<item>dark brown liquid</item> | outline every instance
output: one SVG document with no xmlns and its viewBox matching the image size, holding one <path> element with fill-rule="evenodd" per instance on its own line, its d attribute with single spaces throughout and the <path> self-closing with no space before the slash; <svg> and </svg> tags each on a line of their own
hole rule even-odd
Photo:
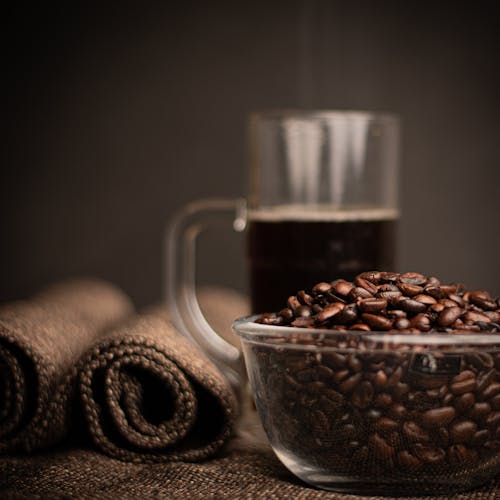
<svg viewBox="0 0 500 500">
<path fill-rule="evenodd" d="M 357 274 L 369 270 L 395 271 L 396 219 L 384 219 L 382 220 L 334 221 L 273 221 L 251 220 L 249 226 L 248 251 L 252 308 L 253 313 L 277 311 L 285 307 L 287 298 L 301 289 L 310 290 L 315 283 L 342 278 L 352 281 Z"/>
</svg>

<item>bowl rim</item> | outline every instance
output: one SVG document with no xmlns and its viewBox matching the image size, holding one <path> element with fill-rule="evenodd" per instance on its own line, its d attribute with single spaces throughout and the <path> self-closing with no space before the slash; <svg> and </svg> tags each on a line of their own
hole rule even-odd
<svg viewBox="0 0 500 500">
<path fill-rule="evenodd" d="M 304 328 L 274 325 L 266 325 L 254 322 L 261 315 L 255 314 L 236 319 L 232 325 L 233 332 L 247 342 L 276 346 L 302 349 L 307 348 L 327 349 L 331 346 L 319 346 L 312 342 L 310 344 L 301 342 L 300 344 L 285 341 L 278 343 L 272 342 L 273 339 L 290 337 L 293 333 L 305 336 L 311 336 L 316 339 L 335 338 L 345 339 L 345 335 L 374 344 L 389 347 L 393 345 L 402 345 L 419 346 L 423 345 L 434 346 L 455 346 L 459 347 L 472 346 L 498 346 L 500 350 L 500 333 L 474 332 L 463 332 L 452 334 L 446 333 L 424 332 L 411 334 L 397 333 L 389 333 L 382 331 L 358 331 L 354 330 L 342 331 L 313 328 Z M 338 348 L 332 346 L 333 350 Z"/>
</svg>

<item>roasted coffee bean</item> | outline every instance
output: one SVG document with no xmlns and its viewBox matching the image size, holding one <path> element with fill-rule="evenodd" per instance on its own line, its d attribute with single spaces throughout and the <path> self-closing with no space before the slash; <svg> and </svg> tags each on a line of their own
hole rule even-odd
<svg viewBox="0 0 500 500">
<path fill-rule="evenodd" d="M 423 294 L 419 294 L 415 296 L 412 299 L 427 305 L 432 305 L 437 303 L 436 299 L 429 295 Z"/>
<path fill-rule="evenodd" d="M 476 386 L 476 381 L 475 376 L 473 372 L 467 370 L 462 372 L 451 380 L 450 389 L 451 393 L 455 395 L 460 395 L 475 390 Z"/>
<path fill-rule="evenodd" d="M 389 407 L 392 403 L 392 397 L 390 394 L 386 393 L 379 393 L 375 398 L 373 403 L 375 407 L 380 408 L 385 408 Z"/>
<path fill-rule="evenodd" d="M 292 319 L 294 316 L 292 309 L 291 309 L 287 307 L 287 308 L 282 309 L 278 314 L 280 316 L 285 320 L 287 321 Z"/>
<path fill-rule="evenodd" d="M 397 330 L 404 330 L 410 328 L 411 324 L 410 322 L 411 321 L 406 318 L 398 318 L 393 322 L 393 327 Z"/>
<path fill-rule="evenodd" d="M 468 457 L 468 452 L 466 447 L 461 444 L 454 444 L 448 448 L 447 453 L 448 462 L 451 464 L 462 464 L 467 461 Z"/>
<path fill-rule="evenodd" d="M 290 309 L 294 312 L 302 305 L 299 300 L 296 296 L 290 296 L 287 301 L 287 304 Z"/>
<path fill-rule="evenodd" d="M 475 403 L 475 397 L 473 393 L 469 392 L 463 394 L 456 398 L 454 402 L 454 406 L 458 413 L 463 413 L 467 410 L 473 407 Z"/>
<path fill-rule="evenodd" d="M 491 407 L 495 410 L 500 410 L 500 394 L 499 394 L 490 399 L 490 403 Z"/>
<path fill-rule="evenodd" d="M 454 293 L 448 295 L 448 298 L 456 303 L 459 307 L 464 308 L 466 304 L 463 298 L 456 294 L 452 294 Z"/>
<path fill-rule="evenodd" d="M 333 380 L 338 383 L 339 383 L 344 380 L 348 377 L 350 373 L 349 370 L 345 369 L 335 372 L 332 376 Z"/>
<path fill-rule="evenodd" d="M 475 322 L 489 322 L 489 317 L 481 313 L 469 310 L 464 315 L 464 319 L 467 323 L 471 325 Z"/>
<path fill-rule="evenodd" d="M 324 364 L 331 368 L 336 369 L 341 368 L 346 366 L 347 361 L 347 357 L 339 353 L 333 352 L 329 352 L 322 355 L 322 360 Z"/>
<path fill-rule="evenodd" d="M 398 273 L 392 272 L 381 272 L 381 278 L 382 282 L 387 283 L 395 283 L 398 279 L 400 275 Z"/>
<path fill-rule="evenodd" d="M 398 279 L 398 283 L 416 285 L 425 285 L 427 281 L 427 278 L 423 275 L 419 273 L 412 272 L 408 272 L 408 273 L 401 274 Z"/>
<path fill-rule="evenodd" d="M 307 318 L 311 317 L 312 313 L 311 308 L 307 306 L 303 305 L 302 305 L 295 310 L 295 315 L 298 317 L 302 317 Z"/>
<path fill-rule="evenodd" d="M 412 297 L 420 294 L 423 292 L 423 288 L 420 286 L 412 284 L 402 283 L 401 283 L 398 288 L 404 295 L 408 297 Z"/>
<path fill-rule="evenodd" d="M 450 438 L 452 442 L 457 443 L 466 443 L 471 441 L 477 430 L 477 424 L 472 421 L 464 420 L 466 421 L 458 421 L 453 423 L 450 427 Z"/>
<path fill-rule="evenodd" d="M 386 374 L 383 370 L 378 370 L 375 374 L 373 381 L 375 387 L 380 390 L 386 387 L 388 382 L 388 378 Z"/>
<path fill-rule="evenodd" d="M 447 307 L 440 312 L 438 318 L 438 322 L 439 326 L 445 327 L 451 325 L 459 318 L 462 313 L 462 309 L 457 306 L 452 307 Z"/>
<path fill-rule="evenodd" d="M 397 462 L 399 466 L 403 469 L 408 470 L 414 472 L 418 471 L 422 466 L 422 462 L 416 457 L 406 450 L 398 452 L 397 458 Z"/>
<path fill-rule="evenodd" d="M 354 287 L 350 292 L 347 297 L 349 301 L 355 302 L 359 299 L 370 298 L 374 297 L 373 296 L 369 291 L 361 287 Z"/>
<path fill-rule="evenodd" d="M 292 321 L 291 326 L 300 328 L 304 328 L 313 326 L 315 322 L 312 318 L 299 317 Z"/>
<path fill-rule="evenodd" d="M 485 422 L 486 426 L 490 428 L 496 429 L 500 424 L 500 411 L 493 411 L 486 417 Z"/>
<path fill-rule="evenodd" d="M 363 369 L 363 365 L 359 358 L 352 354 L 347 356 L 347 364 L 350 369 L 354 372 L 359 372 Z"/>
<path fill-rule="evenodd" d="M 340 303 L 336 302 L 326 306 L 323 310 L 314 316 L 317 323 L 322 323 L 328 320 L 330 320 L 337 315 L 343 310 L 345 306 Z"/>
<path fill-rule="evenodd" d="M 377 313 L 383 311 L 387 306 L 387 300 L 378 298 L 369 298 L 360 300 L 358 306 L 360 310 L 366 313 Z"/>
<path fill-rule="evenodd" d="M 357 323 L 350 326 L 349 325 L 349 330 L 356 331 L 371 331 L 371 330 L 370 326 L 364 323 Z"/>
<path fill-rule="evenodd" d="M 498 382 L 492 382 L 484 388 L 482 392 L 480 393 L 479 398 L 482 400 L 486 400 L 492 398 L 498 394 L 500 393 L 500 383 Z"/>
<path fill-rule="evenodd" d="M 348 393 L 353 391 L 355 387 L 359 384 L 362 378 L 362 374 L 360 373 L 356 373 L 339 384 L 338 388 L 341 393 Z"/>
<path fill-rule="evenodd" d="M 321 283 L 317 283 L 312 289 L 313 294 L 322 294 L 326 293 L 331 290 L 332 287 L 331 284 L 324 282 L 319 282 Z"/>
<path fill-rule="evenodd" d="M 354 280 L 354 284 L 357 286 L 362 288 L 366 290 L 372 295 L 374 295 L 378 290 L 377 286 L 375 285 L 371 282 L 362 278 L 363 277 L 357 276 Z"/>
<path fill-rule="evenodd" d="M 413 442 L 430 442 L 430 435 L 416 423 L 411 421 L 409 421 L 404 423 L 402 428 L 403 434 L 408 441 Z"/>
<path fill-rule="evenodd" d="M 357 311 L 357 307 L 354 305 L 349 305 L 345 307 L 341 311 L 336 318 L 336 322 L 337 321 L 345 325 L 347 325 L 351 324 L 356 321 L 358 316 Z"/>
<path fill-rule="evenodd" d="M 407 409 L 401 404 L 397 403 L 395 403 L 391 405 L 387 411 L 387 416 L 395 420 L 400 421 L 406 418 L 408 413 Z"/>
<path fill-rule="evenodd" d="M 400 424 L 393 420 L 385 417 L 381 417 L 374 425 L 374 429 L 381 435 L 386 435 L 398 430 L 399 430 Z"/>
<path fill-rule="evenodd" d="M 359 275 L 359 277 L 365 280 L 367 280 L 376 285 L 380 283 L 382 279 L 382 273 L 379 271 L 367 271 L 369 272 L 364 272 Z"/>
<path fill-rule="evenodd" d="M 470 417 L 479 422 L 481 422 L 490 414 L 491 410 L 491 406 L 486 402 L 478 402 L 480 403 L 476 403 L 470 411 L 469 414 Z"/>
<path fill-rule="evenodd" d="M 438 285 L 429 285 L 424 288 L 424 293 L 431 296 L 437 300 L 444 298 L 446 295 L 445 291 Z"/>
<path fill-rule="evenodd" d="M 372 329 L 377 330 L 389 330 L 392 326 L 392 320 L 378 315 L 367 313 L 362 313 L 362 318 Z"/>
<path fill-rule="evenodd" d="M 380 292 L 380 291 L 374 296 L 377 298 L 385 300 L 392 306 L 394 306 L 398 304 L 398 302 L 402 296 L 401 292 L 399 291 L 384 291 Z"/>
<path fill-rule="evenodd" d="M 297 293 L 297 297 L 301 303 L 305 305 L 310 306 L 313 304 L 313 300 L 312 296 L 308 294 L 303 290 L 302 290 L 298 292 Z"/>
<path fill-rule="evenodd" d="M 331 285 L 333 290 L 336 295 L 344 297 L 347 297 L 352 289 L 355 288 L 353 284 L 347 281 L 343 280 L 337 280 L 331 283 Z"/>
<path fill-rule="evenodd" d="M 446 456 L 445 451 L 441 448 L 431 445 L 418 443 L 414 445 L 413 450 L 416 456 L 421 460 L 426 463 L 435 465 L 443 462 Z"/>
<path fill-rule="evenodd" d="M 418 329 L 420 331 L 425 332 L 430 330 L 431 326 L 431 321 L 429 317 L 425 314 L 423 313 L 419 313 L 410 320 L 410 327 Z"/>
<path fill-rule="evenodd" d="M 445 426 L 451 422 L 454 418 L 456 414 L 455 408 L 450 406 L 446 406 L 429 410 L 423 413 L 421 418 L 421 422 L 424 427 L 430 429 L 438 427 Z"/>
<path fill-rule="evenodd" d="M 415 314 L 422 313 L 426 311 L 427 307 L 426 305 L 413 299 L 406 298 L 398 301 L 398 306 L 406 312 L 410 314 Z"/>
<path fill-rule="evenodd" d="M 487 441 L 491 438 L 491 434 L 489 430 L 485 429 L 481 429 L 475 433 L 471 441 L 471 445 L 474 446 L 482 446 Z"/>
<path fill-rule="evenodd" d="M 357 386 L 352 395 L 351 400 L 352 404 L 357 407 L 362 409 L 366 409 L 371 403 L 373 398 L 374 392 L 373 387 L 369 381 L 363 381 Z"/>
<path fill-rule="evenodd" d="M 372 452 L 375 456 L 380 458 L 385 459 L 389 458 L 394 455 L 395 451 L 393 447 L 388 444 L 379 434 L 375 433 L 368 438 L 368 445 Z"/>
<path fill-rule="evenodd" d="M 485 310 L 494 310 L 498 307 L 496 302 L 491 298 L 490 294 L 484 291 L 473 291 L 469 293 L 469 300 L 474 304 Z"/>
</svg>

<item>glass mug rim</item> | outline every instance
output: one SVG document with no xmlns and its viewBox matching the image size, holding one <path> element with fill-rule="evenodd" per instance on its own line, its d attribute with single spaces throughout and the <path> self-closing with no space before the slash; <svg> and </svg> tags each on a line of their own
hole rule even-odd
<svg viewBox="0 0 500 500">
<path fill-rule="evenodd" d="M 290 343 L 286 342 L 274 343 L 267 341 L 273 339 L 291 336 L 292 334 L 307 335 L 320 335 L 324 338 L 334 339 L 337 337 L 344 338 L 348 335 L 357 340 L 365 340 L 371 343 L 383 346 L 369 349 L 378 351 L 387 350 L 389 345 L 406 345 L 413 346 L 418 345 L 435 346 L 434 350 L 440 346 L 453 346 L 470 348 L 477 347 L 500 347 L 500 334 L 465 332 L 459 334 L 433 333 L 424 332 L 411 334 L 397 333 L 389 333 L 381 331 L 341 331 L 329 329 L 309 328 L 304 328 L 285 326 L 259 324 L 254 321 L 261 315 L 255 314 L 236 319 L 232 325 L 232 329 L 236 334 L 247 342 L 265 345 L 276 348 L 292 348 L 300 350 L 311 350 L 326 351 L 331 350 L 338 351 L 339 347 L 331 346 L 319 346 L 312 343 Z M 358 351 L 358 349 L 345 347 L 343 351 L 347 350 Z M 394 350 L 389 348 L 390 352 Z"/>
<path fill-rule="evenodd" d="M 266 109 L 255 110 L 249 114 L 250 122 L 257 120 L 276 120 L 280 121 L 287 118 L 332 120 L 341 119 L 355 120 L 356 119 L 371 119 L 389 124 L 400 124 L 400 118 L 398 114 L 392 112 L 355 109 L 316 109 L 312 108 L 308 109 L 294 108 L 270 108 Z"/>
</svg>

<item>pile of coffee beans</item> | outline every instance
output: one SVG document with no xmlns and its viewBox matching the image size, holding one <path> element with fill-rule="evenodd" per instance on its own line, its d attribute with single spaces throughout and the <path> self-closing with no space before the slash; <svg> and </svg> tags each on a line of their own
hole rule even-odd
<svg viewBox="0 0 500 500">
<path fill-rule="evenodd" d="M 500 303 L 484 291 L 467 291 L 463 285 L 443 285 L 435 278 L 428 278 L 416 273 L 367 272 L 360 275 L 352 283 L 342 280 L 319 283 L 308 293 L 301 291 L 288 299 L 287 307 L 276 314 L 263 314 L 257 321 L 264 324 L 303 327 L 303 332 L 286 336 L 282 330 L 263 342 L 252 345 L 248 354 L 255 381 L 262 386 L 255 388 L 257 406 L 272 444 L 321 473 L 369 478 L 386 477 L 410 479 L 424 487 L 437 482 L 445 486 L 447 478 L 470 487 L 500 472 L 500 342 L 494 343 L 494 332 L 499 332 Z M 416 343 L 382 343 L 382 349 L 367 343 L 359 331 L 418 334 L 424 339 L 432 332 L 455 334 L 469 332 L 488 332 L 492 339 L 491 345 L 429 346 L 418 338 Z M 310 332 L 310 328 L 337 330 L 335 335 Z"/>
<path fill-rule="evenodd" d="M 287 306 L 277 313 L 265 313 L 257 319 L 257 323 L 310 328 L 320 328 L 340 330 L 379 331 L 403 333 L 485 331 L 500 332 L 500 299 L 494 298 L 486 291 L 468 291 L 462 284 L 443 284 L 436 278 L 413 272 L 402 273 L 371 271 L 360 274 L 351 282 L 341 279 L 330 282 L 321 282 L 315 285 L 309 293 L 303 290 L 288 298 Z"/>
</svg>

